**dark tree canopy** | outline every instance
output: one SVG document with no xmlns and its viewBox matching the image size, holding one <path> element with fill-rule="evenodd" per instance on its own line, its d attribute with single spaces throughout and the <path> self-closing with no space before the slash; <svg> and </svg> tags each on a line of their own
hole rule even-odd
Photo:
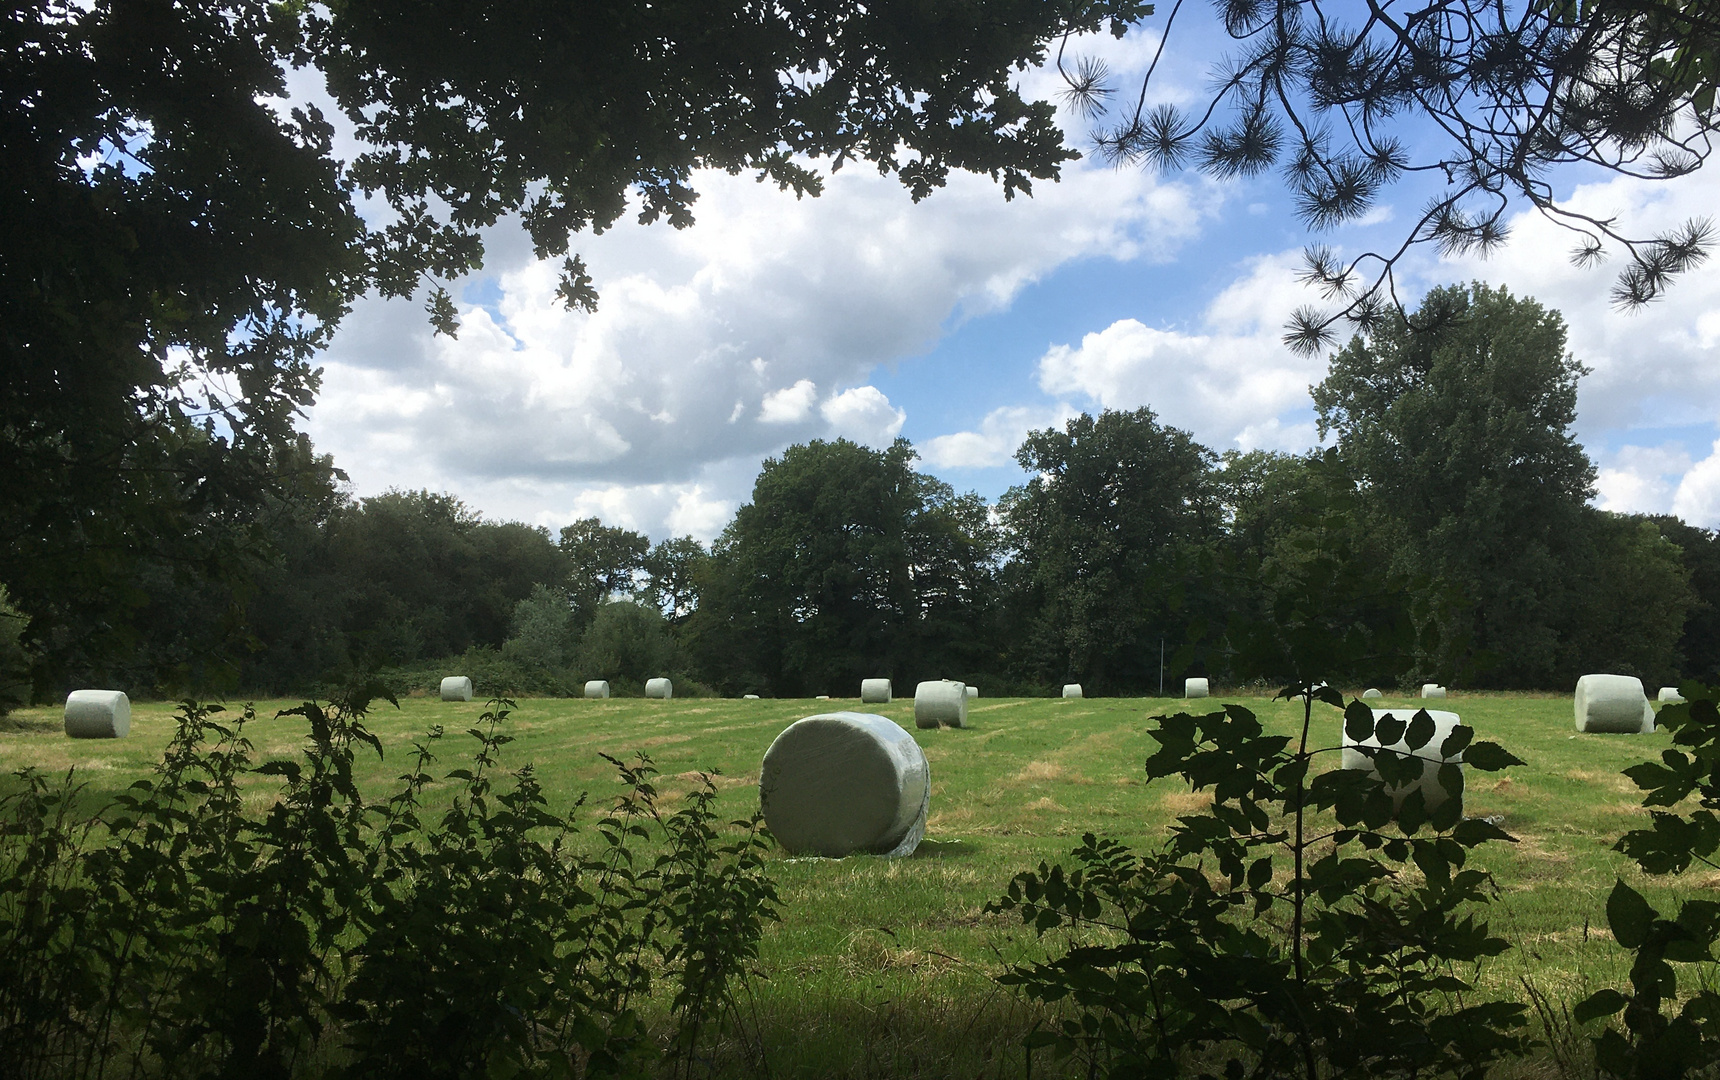
<svg viewBox="0 0 1720 1080">
<path fill-rule="evenodd" d="M 1010 83 L 1058 34 L 1126 26 L 1151 10 L 1135 0 L 1016 0 L 989 4 L 697 2 L 404 4 L 36 0 L 8 10 L 0 26 L 0 445 L 0 578 L 29 615 L 35 643 L 71 627 L 60 608 L 126 588 L 146 550 L 183 562 L 210 559 L 214 544 L 266 547 L 266 537 L 229 531 L 207 540 L 208 522 L 243 520 L 277 479 L 279 449 L 318 388 L 313 359 L 353 300 L 368 290 L 399 297 L 429 288 L 432 320 L 452 332 L 454 308 L 441 284 L 482 264 L 482 228 L 517 213 L 541 258 L 566 256 L 572 231 L 610 227 L 636 194 L 644 221 L 691 222 L 694 169 L 750 170 L 800 195 L 820 188 L 809 161 L 862 162 L 898 177 L 916 199 L 942 184 L 950 168 L 992 174 L 1008 196 L 1055 176 L 1070 157 L 1047 104 L 1024 101 Z M 312 105 L 285 107 L 290 77 L 323 82 L 362 145 L 351 161 L 336 158 L 333 125 Z M 579 258 L 567 257 L 562 292 L 568 304 L 590 306 L 596 298 Z"/>
<path fill-rule="evenodd" d="M 698 608 L 688 623 L 708 670 L 721 685 L 763 690 L 782 695 L 856 692 L 863 677 L 894 677 L 902 687 L 924 678 L 958 677 L 984 668 L 982 621 L 988 612 L 997 538 L 982 501 L 911 468 L 916 453 L 902 438 L 883 451 L 840 440 L 797 445 L 764 463 L 749 504 L 743 505 L 717 543 L 706 568 Z"/>
<path fill-rule="evenodd" d="M 1030 432 L 1017 454 L 1018 463 L 1034 477 L 1006 495 L 1001 508 L 1017 550 L 1012 597 L 1029 616 L 1023 626 L 1023 649 L 1037 656 L 1045 681 L 1082 681 L 1098 690 L 1155 688 L 1161 636 L 1174 651 L 1185 638 L 1190 615 L 1181 609 L 1182 580 L 1193 567 L 1189 555 L 1218 525 L 1218 507 L 1211 475 L 1213 454 L 1184 431 L 1160 425 L 1150 408 L 1073 417 L 1063 428 Z"/>
<path fill-rule="evenodd" d="M 1371 525 L 1392 540 L 1401 569 L 1451 584 L 1463 597 L 1462 625 L 1446 626 L 1447 642 L 1465 642 L 1472 660 L 1496 668 L 1484 678 L 1537 685 L 1557 684 L 1583 665 L 1607 658 L 1644 676 L 1664 670 L 1673 654 L 1688 597 L 1673 548 L 1662 561 L 1632 525 L 1621 532 L 1588 506 L 1595 473 L 1591 462 L 1572 434 L 1581 364 L 1566 352 L 1563 319 L 1532 300 L 1479 284 L 1433 289 L 1413 317 L 1389 317 L 1369 338 L 1357 337 L 1333 357 L 1328 375 L 1313 391 L 1321 433 L 1336 433 L 1338 452 L 1361 488 Z M 1628 601 L 1613 589 L 1627 564 L 1655 583 L 1646 595 Z M 1647 606 L 1657 613 L 1630 633 L 1613 634 L 1625 612 L 1641 612 Z"/>
</svg>

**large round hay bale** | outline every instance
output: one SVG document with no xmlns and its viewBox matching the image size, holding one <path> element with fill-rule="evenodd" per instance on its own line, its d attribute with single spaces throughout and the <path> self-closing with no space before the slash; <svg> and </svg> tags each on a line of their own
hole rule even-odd
<svg viewBox="0 0 1720 1080">
<path fill-rule="evenodd" d="M 967 697 L 965 683 L 948 680 L 921 681 L 917 686 L 914 701 L 914 713 L 916 725 L 924 729 L 936 728 L 941 725 L 957 728 L 966 727 Z"/>
<path fill-rule="evenodd" d="M 440 685 L 440 697 L 442 701 L 457 701 L 468 702 L 472 700 L 474 692 L 472 680 L 466 676 L 450 676 L 442 679 Z"/>
<path fill-rule="evenodd" d="M 860 698 L 863 703 L 891 703 L 893 696 L 893 688 L 892 681 L 887 678 L 871 678 L 862 680 Z"/>
<path fill-rule="evenodd" d="M 1073 683 L 1063 685 L 1061 696 L 1066 699 L 1078 699 L 1083 698 L 1083 690 L 1081 684 Z"/>
<path fill-rule="evenodd" d="M 1187 678 L 1185 682 L 1185 699 L 1207 698 L 1210 692 L 1208 678 Z"/>
<path fill-rule="evenodd" d="M 743 694 L 743 700 L 761 700 L 760 695 L 756 694 Z"/>
<path fill-rule="evenodd" d="M 980 697 L 979 689 L 975 685 L 967 684 L 965 687 L 965 694 L 967 698 L 971 700 Z"/>
<path fill-rule="evenodd" d="M 589 680 L 584 685 L 583 696 L 588 699 L 608 699 L 611 695 L 610 684 L 605 680 Z"/>
<path fill-rule="evenodd" d="M 672 698 L 673 694 L 672 682 L 668 677 L 648 679 L 645 685 L 645 697 L 650 698 L 667 700 Z"/>
<path fill-rule="evenodd" d="M 131 710 L 128 697 L 123 691 L 84 689 L 72 691 L 66 701 L 64 711 L 64 729 L 67 736 L 74 738 L 124 738 L 129 732 Z"/>
<path fill-rule="evenodd" d="M 1382 692 L 1377 688 L 1368 688 L 1363 691 L 1361 695 L 1361 700 L 1377 700 L 1383 697 Z"/>
<path fill-rule="evenodd" d="M 1590 733 L 1648 733 L 1654 731 L 1654 713 L 1640 680 L 1636 677 L 1608 674 L 1589 674 L 1581 677 L 1576 684 L 1573 701 L 1576 731 Z"/>
<path fill-rule="evenodd" d="M 838 712 L 806 717 L 793 723 L 775 739 L 763 757 L 759 785 L 761 807 L 767 827 L 787 852 L 838 858 L 857 852 L 893 856 L 910 855 L 923 837 L 929 802 L 929 769 L 923 751 L 909 733 L 890 720 L 870 714 Z"/>
<path fill-rule="evenodd" d="M 1447 711 L 1426 710 L 1436 726 L 1432 738 L 1419 749 L 1411 750 L 1405 740 L 1401 738 L 1383 749 L 1422 758 L 1422 773 L 1419 780 L 1389 788 L 1395 805 L 1401 805 L 1412 791 L 1422 790 L 1425 808 L 1431 810 L 1445 803 L 1451 794 L 1439 783 L 1438 772 L 1443 763 L 1462 763 L 1462 751 L 1457 752 L 1448 758 L 1441 757 L 1440 748 L 1460 721 L 1458 714 Z M 1361 741 L 1352 740 L 1346 731 L 1343 737 L 1342 765 L 1344 769 L 1362 770 L 1378 774 L 1372 757 L 1359 751 L 1356 747 L 1381 748 L 1377 734 Z M 1400 708 L 1391 709 L 1372 709 L 1376 725 L 1386 716 L 1392 716 L 1408 725 L 1420 709 Z"/>
<path fill-rule="evenodd" d="M 1420 697 L 1424 699 L 1443 699 L 1447 697 L 1446 688 L 1440 684 L 1432 683 L 1424 683 L 1421 688 Z"/>
<path fill-rule="evenodd" d="M 1665 704 L 1679 704 L 1684 703 L 1686 699 L 1681 695 L 1676 687 L 1660 687 L 1658 693 L 1658 702 Z"/>
</svg>

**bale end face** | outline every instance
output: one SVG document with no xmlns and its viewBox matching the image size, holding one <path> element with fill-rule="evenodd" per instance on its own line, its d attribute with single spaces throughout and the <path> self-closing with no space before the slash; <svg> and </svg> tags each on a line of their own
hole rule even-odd
<svg viewBox="0 0 1720 1080">
<path fill-rule="evenodd" d="M 1422 760 L 1422 772 L 1419 779 L 1388 789 L 1393 799 L 1394 809 L 1399 808 L 1412 791 L 1421 790 L 1426 809 L 1431 810 L 1445 803 L 1452 795 L 1439 781 L 1438 773 L 1443 765 L 1456 764 L 1461 767 L 1463 756 L 1461 750 L 1448 757 L 1441 756 L 1441 746 L 1461 722 L 1458 714 L 1447 711 L 1425 710 L 1435 724 L 1433 737 L 1419 749 L 1411 750 L 1403 737 L 1383 748 L 1383 752 L 1417 757 Z M 1380 749 L 1381 745 L 1377 735 L 1358 742 L 1345 733 L 1342 740 L 1341 768 L 1367 771 L 1377 775 L 1378 771 L 1371 756 L 1358 751 L 1358 747 Z M 1375 723 L 1389 715 L 1408 724 L 1419 710 L 1402 708 L 1392 709 L 1373 708 Z"/>
<path fill-rule="evenodd" d="M 1209 680 L 1205 678 L 1187 678 L 1185 682 L 1185 699 L 1207 698 L 1210 693 Z"/>
<path fill-rule="evenodd" d="M 947 680 L 924 681 L 917 685 L 914 700 L 914 711 L 916 726 L 923 729 L 935 728 L 941 725 L 957 728 L 966 728 L 967 700 L 966 687 L 964 683 Z"/>
<path fill-rule="evenodd" d="M 793 723 L 773 741 L 761 764 L 759 787 L 761 809 L 771 834 L 792 854 L 840 858 L 857 852 L 897 857 L 913 853 L 924 833 L 930 793 L 929 768 L 923 752 L 911 735 L 889 719 L 869 714 L 841 712 L 809 716 Z"/>
<path fill-rule="evenodd" d="M 893 685 L 891 680 L 886 678 L 862 679 L 860 696 L 862 703 L 883 704 L 890 703 L 893 698 Z"/>
<path fill-rule="evenodd" d="M 1363 691 L 1361 695 L 1361 700 L 1377 700 L 1383 697 L 1382 692 L 1376 688 L 1368 688 Z"/>
<path fill-rule="evenodd" d="M 1653 707 L 1648 700 L 1640 679 L 1635 677 L 1609 674 L 1587 674 L 1578 680 L 1573 697 L 1575 730 L 1585 733 L 1614 733 L 1619 734 L 1652 733 L 1655 722 Z"/>
<path fill-rule="evenodd" d="M 131 710 L 128 697 L 123 691 L 86 689 L 73 691 L 68 695 L 64 710 L 64 729 L 67 736 L 74 738 L 125 738 L 129 732 Z"/>
<path fill-rule="evenodd" d="M 473 700 L 474 690 L 472 680 L 466 676 L 451 676 L 442 678 L 440 686 L 440 696 L 442 701 L 455 701 L 468 702 Z"/>
</svg>

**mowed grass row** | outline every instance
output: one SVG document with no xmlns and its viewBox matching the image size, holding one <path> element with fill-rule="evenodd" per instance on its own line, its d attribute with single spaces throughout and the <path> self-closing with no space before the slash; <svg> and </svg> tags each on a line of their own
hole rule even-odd
<svg viewBox="0 0 1720 1080">
<path fill-rule="evenodd" d="M 1147 784 L 1141 763 L 1157 747 L 1148 734 L 1150 716 L 1187 707 L 1168 699 L 979 699 L 971 703 L 970 729 L 915 730 L 910 700 L 863 708 L 857 701 L 521 699 L 508 722 L 507 769 L 533 764 L 553 807 L 565 810 L 584 792 L 583 819 L 593 820 L 619 789 L 612 767 L 598 755 L 650 754 L 668 807 L 706 771 L 717 773 L 723 811 L 743 818 L 757 806 L 758 763 L 773 737 L 799 717 L 842 708 L 879 713 L 914 731 L 931 764 L 933 785 L 926 839 L 912 859 L 798 859 L 778 851 L 772 867 L 785 903 L 782 922 L 768 929 L 755 1001 L 774 1067 L 792 1075 L 943 1075 L 996 1068 L 1034 1018 L 990 981 L 1005 963 L 1040 950 L 1029 931 L 982 910 L 1016 871 L 1061 857 L 1089 830 L 1141 847 L 1158 841 L 1171 821 L 1205 802 L 1173 780 Z M 1502 891 L 1490 918 L 1518 948 L 1481 972 L 1489 992 L 1522 1001 L 1525 977 L 1555 1002 L 1573 1003 L 1600 986 L 1621 984 L 1627 960 L 1605 931 L 1604 901 L 1616 876 L 1643 888 L 1653 902 L 1720 892 L 1720 874 L 1646 880 L 1610 847 L 1621 833 L 1648 819 L 1623 768 L 1660 754 L 1668 737 L 1575 734 L 1566 695 L 1457 695 L 1439 704 L 1528 762 L 1502 775 L 1471 774 L 1466 813 L 1497 818 L 1520 842 L 1483 847 L 1477 860 L 1496 874 Z M 58 708 L 19 711 L 0 733 L 0 760 L 8 773 L 29 764 L 54 773 L 76 766 L 92 808 L 150 770 L 174 730 L 172 704 L 139 704 L 125 741 L 76 741 L 62 736 Z M 409 764 L 413 744 L 436 724 L 447 729 L 433 773 L 461 767 L 475 744 L 465 734 L 486 706 L 415 697 L 378 705 L 368 722 L 385 746 L 383 759 L 361 748 L 358 770 L 368 796 L 383 799 Z M 273 715 L 293 702 L 261 702 L 248 733 L 259 760 L 296 754 L 305 722 Z M 1232 700 L 1254 710 L 1269 728 L 1292 733 L 1300 723 L 1301 704 L 1232 693 L 1194 705 L 1205 711 Z M 1321 745 L 1338 744 L 1342 714 L 1317 703 L 1314 726 Z M 273 790 L 260 785 L 251 797 L 265 805 Z M 1415 708 L 1411 699 L 1387 699 L 1383 704 Z"/>
</svg>

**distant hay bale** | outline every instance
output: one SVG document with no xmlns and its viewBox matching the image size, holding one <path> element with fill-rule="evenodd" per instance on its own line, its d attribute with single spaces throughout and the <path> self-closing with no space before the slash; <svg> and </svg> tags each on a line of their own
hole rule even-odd
<svg viewBox="0 0 1720 1080">
<path fill-rule="evenodd" d="M 941 725 L 957 728 L 966 728 L 967 698 L 965 683 L 948 680 L 921 681 L 916 688 L 914 702 L 914 713 L 916 725 L 924 729 L 936 728 Z"/>
<path fill-rule="evenodd" d="M 1075 683 L 1063 685 L 1061 696 L 1066 699 L 1078 699 L 1083 698 L 1083 690 L 1081 684 Z"/>
<path fill-rule="evenodd" d="M 645 685 L 645 697 L 667 700 L 672 698 L 673 694 L 672 682 L 668 677 L 648 679 Z"/>
<path fill-rule="evenodd" d="M 966 697 L 971 700 L 980 697 L 979 689 L 975 685 L 967 684 L 965 688 Z"/>
<path fill-rule="evenodd" d="M 825 701 L 831 700 L 830 695 L 816 695 L 814 700 Z"/>
<path fill-rule="evenodd" d="M 1447 692 L 1445 687 L 1439 684 L 1433 683 L 1424 683 L 1421 688 L 1420 695 L 1422 699 L 1442 699 L 1447 697 Z"/>
<path fill-rule="evenodd" d="M 67 736 L 74 738 L 124 738 L 129 732 L 131 711 L 128 697 L 123 691 L 84 689 L 72 691 L 68 696 L 64 708 L 64 729 Z"/>
<path fill-rule="evenodd" d="M 1368 688 L 1363 691 L 1361 695 L 1361 700 L 1377 700 L 1383 697 L 1382 692 L 1377 688 Z"/>
<path fill-rule="evenodd" d="M 760 805 L 767 827 L 784 849 L 793 854 L 840 858 L 857 852 L 896 857 L 912 854 L 923 836 L 929 804 L 929 768 L 924 754 L 912 735 L 890 720 L 870 714 L 838 712 L 805 717 L 791 725 L 776 738 L 764 755 L 759 782 Z"/>
<path fill-rule="evenodd" d="M 887 678 L 871 678 L 862 680 L 860 698 L 863 703 L 891 703 L 893 696 L 893 685 L 891 680 Z"/>
<path fill-rule="evenodd" d="M 1588 733 L 1651 733 L 1654 729 L 1654 713 L 1640 680 L 1636 677 L 1608 674 L 1589 674 L 1581 677 L 1576 684 L 1573 701 L 1576 731 Z"/>
<path fill-rule="evenodd" d="M 1684 703 L 1686 699 L 1681 695 L 1676 687 L 1660 687 L 1658 693 L 1658 702 L 1665 704 L 1679 704 Z"/>
<path fill-rule="evenodd" d="M 1426 710 L 1436 726 L 1432 738 L 1420 748 L 1412 751 L 1403 738 L 1386 747 L 1385 752 L 1393 751 L 1422 759 L 1422 773 L 1418 780 L 1388 788 L 1395 806 L 1400 806 L 1412 791 L 1422 790 L 1425 808 L 1431 810 L 1445 803 L 1451 795 L 1439 781 L 1438 773 L 1442 765 L 1450 763 L 1461 764 L 1463 754 L 1460 750 L 1448 758 L 1442 757 L 1440 749 L 1460 721 L 1458 714 L 1447 711 Z M 1352 740 L 1346 731 L 1343 737 L 1342 768 L 1379 774 L 1371 756 L 1358 751 L 1357 747 L 1381 748 L 1377 735 L 1361 741 Z M 1372 708 L 1376 727 L 1383 717 L 1392 716 L 1408 725 L 1420 709 L 1400 708 L 1391 709 Z"/>
<path fill-rule="evenodd" d="M 440 696 L 442 701 L 455 701 L 468 702 L 472 700 L 474 692 L 472 680 L 466 676 L 450 676 L 442 679 L 440 685 Z"/>
<path fill-rule="evenodd" d="M 760 695 L 756 694 L 749 694 L 751 693 L 743 695 L 743 700 L 760 700 Z"/>
<path fill-rule="evenodd" d="M 583 696 L 588 699 L 608 699 L 611 695 L 610 684 L 605 680 L 589 680 L 584 685 Z"/>
<path fill-rule="evenodd" d="M 1186 678 L 1185 683 L 1185 699 L 1207 698 L 1210 692 L 1208 678 Z"/>
</svg>

